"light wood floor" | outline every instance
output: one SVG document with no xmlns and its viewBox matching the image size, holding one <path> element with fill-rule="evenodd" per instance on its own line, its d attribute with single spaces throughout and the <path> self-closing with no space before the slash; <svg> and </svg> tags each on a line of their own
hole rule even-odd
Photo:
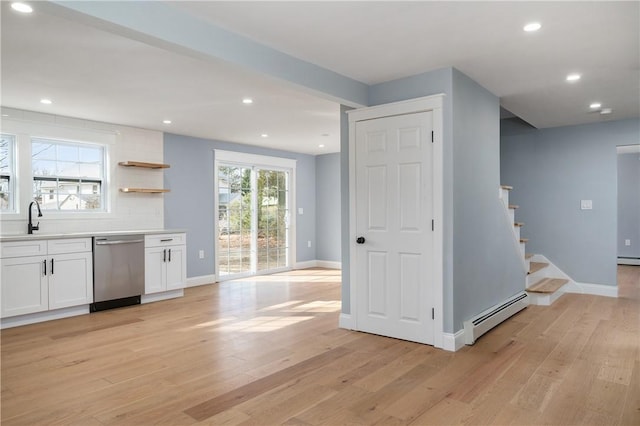
<svg viewBox="0 0 640 426">
<path fill-rule="evenodd" d="M 474 346 L 451 353 L 418 344 L 338 329 L 340 287 L 338 271 L 310 270 L 189 289 L 183 298 L 6 330 L 1 334 L 1 419 L 3 425 L 71 424 L 84 426 L 110 424 L 146 425 L 237 424 L 273 425 L 340 424 L 551 424 L 640 425 L 640 267 L 621 267 L 619 299 L 571 294 L 564 295 L 550 307 L 531 306 L 482 337 Z"/>
</svg>

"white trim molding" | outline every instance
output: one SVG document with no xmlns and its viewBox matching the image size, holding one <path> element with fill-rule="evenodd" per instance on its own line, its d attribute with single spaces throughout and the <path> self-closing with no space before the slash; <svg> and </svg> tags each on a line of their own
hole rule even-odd
<svg viewBox="0 0 640 426">
<path fill-rule="evenodd" d="M 297 271 L 298 269 L 319 268 L 336 269 L 341 270 L 342 266 L 341 262 L 320 260 L 311 260 L 309 261 L 297 262 L 294 267 Z"/>
<path fill-rule="evenodd" d="M 0 322 L 0 328 L 2 329 L 31 324 L 48 321 L 82 315 L 90 313 L 89 305 L 81 305 L 78 306 L 54 310 L 4 318 Z"/>
<path fill-rule="evenodd" d="M 184 295 L 184 289 L 177 289 L 169 291 L 157 293 L 147 294 L 141 296 L 141 304 L 151 303 L 154 302 L 176 298 L 183 297 Z"/>
<path fill-rule="evenodd" d="M 618 257 L 617 264 L 620 265 L 625 265 L 640 266 L 640 258 L 638 258 Z"/>
<path fill-rule="evenodd" d="M 562 289 L 564 293 L 588 294 L 589 295 L 601 296 L 617 298 L 618 296 L 618 285 L 615 286 L 599 284 L 581 283 L 574 282 L 566 285 Z"/>
<path fill-rule="evenodd" d="M 442 341 L 443 343 L 441 347 L 443 350 L 455 352 L 465 346 L 465 336 L 464 329 L 460 329 L 455 333 L 442 333 Z"/>
<path fill-rule="evenodd" d="M 353 323 L 353 319 L 351 315 L 349 314 L 341 313 L 339 317 L 339 327 L 344 329 L 353 330 L 355 329 L 355 325 Z"/>
<path fill-rule="evenodd" d="M 317 260 L 316 262 L 316 266 L 320 268 L 335 269 L 339 270 L 343 268 L 342 267 L 341 262 L 337 261 L 333 261 Z"/>
<path fill-rule="evenodd" d="M 309 261 L 297 262 L 294 267 L 294 269 L 298 270 L 299 269 L 304 269 L 313 268 L 317 267 L 317 262 L 316 260 L 313 260 Z"/>
<path fill-rule="evenodd" d="M 356 289 L 358 280 L 356 268 L 356 166 L 356 122 L 361 121 L 428 111 L 432 111 L 433 151 L 433 218 L 435 225 L 433 236 L 433 265 L 437 265 L 432 272 L 433 287 L 430 294 L 433 305 L 433 347 L 445 348 L 444 317 L 444 292 L 443 267 L 444 263 L 443 226 L 444 222 L 443 213 L 444 194 L 443 181 L 444 177 L 443 164 L 443 100 L 446 95 L 441 93 L 429 96 L 347 111 L 349 124 L 349 227 L 347 231 L 349 235 L 350 265 L 343 265 L 348 269 L 350 288 L 350 305 L 351 329 L 357 330 L 357 293 Z"/>
<path fill-rule="evenodd" d="M 187 278 L 186 284 L 185 286 L 186 288 L 199 286 L 203 285 L 212 284 L 217 282 L 217 277 L 214 273 L 210 275 L 206 275 Z"/>
</svg>

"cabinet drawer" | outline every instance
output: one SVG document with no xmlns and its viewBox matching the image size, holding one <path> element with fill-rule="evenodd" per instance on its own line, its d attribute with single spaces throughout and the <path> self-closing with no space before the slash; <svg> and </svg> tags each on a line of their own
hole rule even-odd
<svg viewBox="0 0 640 426">
<path fill-rule="evenodd" d="M 9 258 L 27 256 L 32 256 L 47 255 L 47 242 L 44 240 L 32 240 L 28 241 L 21 241 L 0 243 L 0 258 Z"/>
<path fill-rule="evenodd" d="M 145 247 L 158 247 L 174 245 L 182 245 L 186 244 L 186 233 L 179 233 L 177 234 L 161 234 L 145 235 Z"/>
<path fill-rule="evenodd" d="M 92 251 L 92 242 L 91 238 L 72 238 L 68 239 L 64 239 L 48 240 L 48 254 L 51 255 L 56 254 L 75 253 Z"/>
</svg>

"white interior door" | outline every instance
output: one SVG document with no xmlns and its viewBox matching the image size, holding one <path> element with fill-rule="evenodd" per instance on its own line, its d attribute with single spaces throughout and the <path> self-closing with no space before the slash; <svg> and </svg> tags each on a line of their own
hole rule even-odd
<svg viewBox="0 0 640 426">
<path fill-rule="evenodd" d="M 433 233 L 432 229 L 433 209 L 433 148 L 432 143 L 433 113 L 428 111 L 357 122 L 355 131 L 356 193 L 356 259 L 356 329 L 363 331 L 422 343 L 433 344 L 434 329 L 432 315 L 433 303 Z"/>
</svg>

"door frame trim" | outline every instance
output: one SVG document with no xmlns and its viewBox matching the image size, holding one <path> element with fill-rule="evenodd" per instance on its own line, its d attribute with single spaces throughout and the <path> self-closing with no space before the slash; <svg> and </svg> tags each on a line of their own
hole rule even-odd
<svg viewBox="0 0 640 426">
<path fill-rule="evenodd" d="M 445 94 L 437 94 L 429 96 L 347 111 L 349 122 L 349 234 L 350 242 L 349 246 L 350 260 L 349 270 L 350 288 L 350 321 L 352 329 L 358 329 L 356 295 L 357 272 L 355 267 L 356 251 L 356 165 L 355 160 L 356 122 L 399 115 L 403 115 L 421 112 L 431 111 L 433 115 L 434 144 L 433 149 L 433 212 L 435 224 L 433 239 L 433 284 L 431 296 L 434 304 L 434 318 L 433 347 L 444 348 L 444 325 L 443 252 L 443 127 L 443 101 Z"/>
<path fill-rule="evenodd" d="M 289 237 L 288 253 L 289 259 L 289 266 L 281 269 L 284 271 L 293 269 L 296 263 L 296 218 L 297 214 L 296 203 L 296 174 L 297 160 L 293 159 L 240 152 L 214 149 L 214 212 L 217 218 L 219 206 L 218 169 L 220 163 L 256 168 L 262 168 L 274 170 L 286 171 L 290 173 L 288 185 L 289 185 Z M 220 277 L 218 265 L 218 258 L 217 241 L 214 244 L 214 263 L 216 282 L 220 281 Z M 214 220 L 214 239 L 218 239 L 218 220 Z M 241 278 L 240 274 L 231 279 Z M 247 274 L 247 276 L 251 276 L 255 274 Z M 254 275 L 262 275 L 258 273 Z"/>
</svg>

